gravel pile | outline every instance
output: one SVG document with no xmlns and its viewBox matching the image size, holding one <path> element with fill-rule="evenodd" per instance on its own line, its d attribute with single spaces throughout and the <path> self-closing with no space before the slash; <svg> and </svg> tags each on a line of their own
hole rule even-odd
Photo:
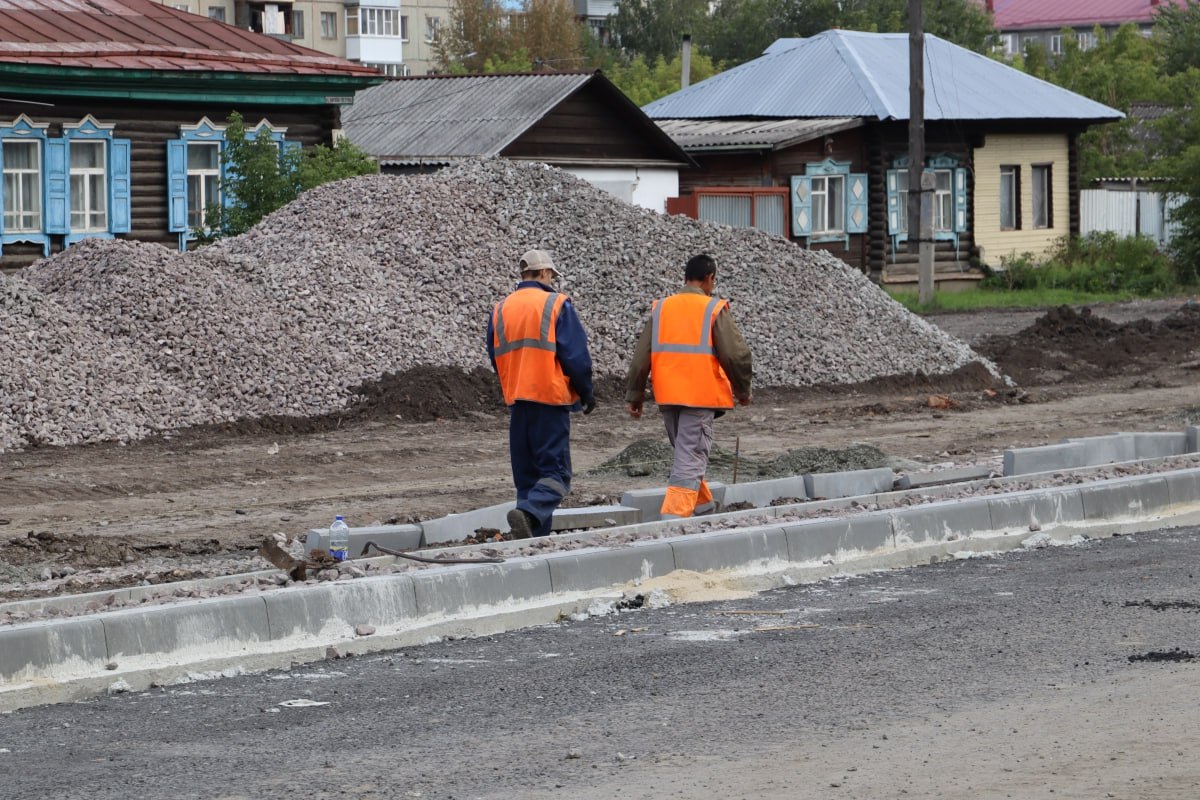
<svg viewBox="0 0 1200 800">
<path fill-rule="evenodd" d="M 491 305 L 514 286 L 516 260 L 530 246 L 552 251 L 589 335 L 598 374 L 622 374 L 653 299 L 677 289 L 688 256 L 710 252 L 720 263 L 718 293 L 729 298 L 755 355 L 758 386 L 845 384 L 905 374 L 941 375 L 982 359 L 967 346 L 894 303 L 864 276 L 829 254 L 809 251 L 762 233 L 662 215 L 635 208 L 558 169 L 497 159 L 469 162 L 432 175 L 408 177 L 369 176 L 327 185 L 306 194 L 241 236 L 186 255 L 141 242 L 89 240 L 0 282 L 0 451 L 40 442 L 63 444 L 136 438 L 189 425 L 273 414 L 311 416 L 336 411 L 351 402 L 351 387 L 424 364 L 470 370 L 487 366 L 482 334 Z"/>
</svg>

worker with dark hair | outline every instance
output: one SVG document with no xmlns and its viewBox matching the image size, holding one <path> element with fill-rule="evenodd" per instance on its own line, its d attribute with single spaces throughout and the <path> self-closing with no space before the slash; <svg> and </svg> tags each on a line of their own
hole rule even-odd
<svg viewBox="0 0 1200 800">
<path fill-rule="evenodd" d="M 641 418 L 648 377 L 652 383 L 654 399 L 660 408 L 675 456 L 661 513 L 663 518 L 683 518 L 716 506 L 704 477 L 713 441 L 713 420 L 738 403 L 745 406 L 751 402 L 752 358 L 749 349 L 730 312 L 729 301 L 714 297 L 717 265 L 711 256 L 704 254 L 693 256 L 686 264 L 683 288 L 677 293 L 653 303 L 651 315 L 638 340 L 626 383 L 626 399 L 631 417 Z"/>
</svg>

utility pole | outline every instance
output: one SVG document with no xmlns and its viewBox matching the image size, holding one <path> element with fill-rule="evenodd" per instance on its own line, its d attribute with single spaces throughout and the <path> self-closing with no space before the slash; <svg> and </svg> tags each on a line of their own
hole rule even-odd
<svg viewBox="0 0 1200 800">
<path fill-rule="evenodd" d="M 932 206 L 933 176 L 925 174 L 924 75 L 924 37 L 922 0 L 909 0 L 910 32 L 909 53 L 910 57 L 909 182 L 908 205 L 908 253 L 919 255 L 918 274 L 919 302 L 923 305 L 931 303 L 934 296 Z"/>
</svg>

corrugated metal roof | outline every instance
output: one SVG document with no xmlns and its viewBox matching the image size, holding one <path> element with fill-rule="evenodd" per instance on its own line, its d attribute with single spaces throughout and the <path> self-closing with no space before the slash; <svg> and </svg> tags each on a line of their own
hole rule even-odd
<svg viewBox="0 0 1200 800">
<path fill-rule="evenodd" d="M 98 68 L 309 74 L 314 75 L 377 75 L 375 70 L 353 62 L 147 0 L 0 0 L 0 62 Z"/>
<path fill-rule="evenodd" d="M 397 79 L 358 93 L 352 106 L 342 108 L 342 126 L 347 139 L 385 164 L 432 164 L 464 158 L 495 156 L 576 93 L 586 88 L 613 113 L 623 115 L 631 126 L 640 126 L 651 149 L 640 157 L 593 157 L 587 152 L 563 152 L 553 163 L 685 164 L 695 166 L 694 161 L 599 71 L 592 72 L 422 76 Z"/>
<path fill-rule="evenodd" d="M 999 30 L 1044 29 L 1098 25 L 1107 26 L 1118 25 L 1126 22 L 1151 23 L 1162 7 L 1172 3 L 1181 8 L 1187 7 L 1187 0 L 1077 0 L 994 0 L 992 7 L 995 27 Z"/>
<path fill-rule="evenodd" d="M 652 118 L 800 118 L 854 116 L 899 120 L 909 118 L 908 34 L 884 34 L 831 30 L 807 39 L 779 39 L 760 57 L 646 105 L 643 110 Z M 1118 119 L 1124 116 L 1116 110 L 929 34 L 925 36 L 925 119 L 930 120 L 988 120 L 1019 119 L 1101 121 Z"/>
<path fill-rule="evenodd" d="M 368 153 L 379 158 L 431 159 L 495 155 L 567 97 L 593 79 L 593 73 L 541 73 L 524 75 L 423 76 L 398 79 L 358 92 L 352 105 L 342 109 L 342 126 L 347 138 Z"/>
<path fill-rule="evenodd" d="M 837 132 L 861 126 L 863 119 L 856 117 L 839 117 L 824 119 L 721 120 L 707 119 L 675 119 L 661 120 L 657 123 L 675 142 L 688 151 L 716 150 L 729 148 L 742 149 L 750 148 L 777 149 L 787 147 Z"/>
</svg>

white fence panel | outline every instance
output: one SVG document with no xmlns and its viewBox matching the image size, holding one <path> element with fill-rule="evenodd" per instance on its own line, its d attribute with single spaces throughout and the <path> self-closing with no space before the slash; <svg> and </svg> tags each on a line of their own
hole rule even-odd
<svg viewBox="0 0 1200 800">
<path fill-rule="evenodd" d="M 1182 198 L 1157 192 L 1135 191 L 1122 191 L 1098 189 L 1080 191 L 1080 230 L 1083 235 L 1094 232 L 1113 232 L 1120 236 L 1144 235 L 1163 245 L 1168 244 L 1177 227 L 1170 222 L 1168 213 L 1182 202 Z"/>
</svg>

